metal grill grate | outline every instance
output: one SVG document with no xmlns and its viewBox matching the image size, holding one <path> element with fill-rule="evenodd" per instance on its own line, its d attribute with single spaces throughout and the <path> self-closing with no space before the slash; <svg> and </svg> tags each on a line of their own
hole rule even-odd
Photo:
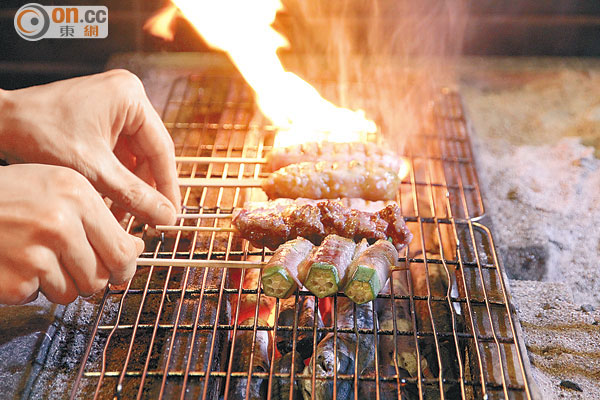
<svg viewBox="0 0 600 400">
<path fill-rule="evenodd" d="M 294 348 L 300 332 L 312 333 L 314 350 L 320 333 L 345 334 L 380 345 L 385 338 L 393 338 L 393 354 L 400 354 L 399 346 L 410 346 L 419 364 L 414 377 L 402 372 L 396 357 L 390 366 L 381 365 L 377 351 L 372 368 L 347 374 L 336 373 L 328 377 L 314 376 L 314 370 L 291 369 L 296 380 L 331 381 L 336 392 L 344 381 L 353 382 L 354 398 L 370 393 L 376 398 L 532 398 L 528 362 L 518 339 L 519 325 L 513 314 L 489 229 L 477 221 L 484 213 L 465 120 L 459 96 L 451 91 L 441 91 L 432 108 L 430 129 L 409 138 L 404 151 L 412 170 L 404 180 L 397 198 L 415 239 L 401 257 L 395 272 L 408 281 L 408 292 L 392 287 L 392 295 L 379 295 L 379 308 L 407 307 L 410 312 L 409 324 L 400 326 L 395 318 L 390 325 L 372 315 L 371 328 L 338 326 L 336 310 L 342 296 L 333 298 L 332 317 L 322 327 L 301 325 L 296 314 L 292 326 L 277 325 L 281 301 L 275 302 L 275 319 L 246 325 L 237 311 L 246 299 L 257 300 L 251 314 L 258 317 L 267 297 L 259 291 L 260 277 L 253 287 L 243 287 L 243 280 L 253 269 L 237 269 L 245 263 L 264 261 L 271 253 L 251 246 L 232 232 L 227 215 L 246 201 L 266 199 L 260 188 L 244 188 L 243 181 L 264 177 L 259 160 L 270 150 L 275 132 L 256 111 L 252 92 L 239 77 L 190 76 L 174 83 L 162 118 L 175 140 L 180 179 L 218 179 L 222 187 L 183 187 L 184 214 L 191 214 L 175 227 L 162 227 L 157 231 L 131 223 L 127 228 L 144 236 L 147 247 L 135 278 L 125 287 L 112 287 L 105 291 L 71 396 L 75 398 L 231 398 L 250 397 L 251 386 L 263 381 L 267 395 L 272 396 L 275 382 L 291 375 L 276 371 L 272 362 L 268 368 L 259 370 L 259 336 L 271 335 L 268 357 L 272 360 L 278 356 L 273 340 L 292 332 Z M 233 362 L 247 346 L 252 348 L 248 370 L 236 371 Z M 216 264 L 228 261 L 233 268 L 197 268 L 208 261 Z M 243 379 L 245 391 L 231 393 L 232 384 Z M 324 300 L 315 299 L 314 314 L 325 309 Z M 311 293 L 302 291 L 296 294 L 296 303 Z M 248 332 L 246 341 L 239 343 L 242 332 Z M 210 214 L 211 218 L 200 218 L 196 214 Z M 291 398 L 292 392 L 279 395 Z M 356 349 L 355 360 L 362 356 Z M 420 275 L 422 284 L 414 284 Z"/>
</svg>

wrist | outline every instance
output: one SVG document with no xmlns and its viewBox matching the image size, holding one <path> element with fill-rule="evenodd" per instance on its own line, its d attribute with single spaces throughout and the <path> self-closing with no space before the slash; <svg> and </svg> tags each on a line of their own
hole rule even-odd
<svg viewBox="0 0 600 400">
<path fill-rule="evenodd" d="M 15 157 L 14 146 L 14 130 L 17 124 L 17 114 L 16 112 L 18 108 L 15 101 L 15 91 L 4 90 L 0 89 L 0 160 L 10 163 L 20 161 Z"/>
</svg>

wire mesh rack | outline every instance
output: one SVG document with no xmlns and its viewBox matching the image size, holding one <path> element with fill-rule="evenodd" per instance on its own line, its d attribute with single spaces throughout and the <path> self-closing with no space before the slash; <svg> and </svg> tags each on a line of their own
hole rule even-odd
<svg viewBox="0 0 600 400">
<path fill-rule="evenodd" d="M 514 316 L 490 230 L 477 219 L 485 215 L 468 136 L 468 127 L 458 94 L 448 90 L 441 91 L 431 107 L 431 128 L 408 139 L 404 154 L 411 166 L 396 199 L 415 237 L 392 272 L 391 290 L 367 306 L 349 305 L 343 294 L 321 300 L 301 289 L 290 301 L 269 298 L 262 293 L 258 266 L 273 253 L 255 248 L 232 232 L 228 216 L 246 201 L 267 199 L 261 189 L 243 184 L 264 177 L 261 161 L 271 147 L 276 133 L 256 110 L 253 93 L 239 77 L 190 76 L 173 83 L 162 118 L 175 140 L 178 173 L 184 183 L 199 179 L 221 183 L 209 186 L 183 185 L 183 215 L 177 226 L 152 229 L 131 221 L 126 228 L 144 238 L 147 247 L 135 278 L 124 287 L 110 286 L 103 295 L 71 391 L 71 398 L 302 398 L 327 398 L 322 394 L 330 390 L 335 398 L 466 398 L 534 398 L 527 359 L 520 342 L 518 321 Z M 331 373 L 323 373 L 323 359 L 338 360 Z M 333 341 L 330 348 L 325 349 L 323 336 Z M 281 361 L 288 352 L 288 365 Z M 291 309 L 291 318 L 281 318 Z"/>
</svg>

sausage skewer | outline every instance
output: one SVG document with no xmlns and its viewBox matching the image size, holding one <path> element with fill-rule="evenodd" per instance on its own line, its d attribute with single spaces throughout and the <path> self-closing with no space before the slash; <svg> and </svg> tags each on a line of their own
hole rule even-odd
<svg viewBox="0 0 600 400">
<path fill-rule="evenodd" d="M 313 142 L 283 147 L 278 147 L 271 150 L 267 155 L 265 162 L 267 171 L 275 171 L 286 166 L 303 162 L 311 162 L 326 161 L 345 162 L 353 160 L 364 163 L 370 161 L 375 162 L 383 167 L 396 172 L 401 169 L 403 162 L 401 158 L 395 153 L 374 143 L 368 142 L 343 142 L 341 143 L 324 141 L 322 142 Z"/>
<path fill-rule="evenodd" d="M 321 161 L 319 162 L 305 162 L 289 165 L 272 173 L 262 182 L 261 186 L 269 198 L 297 198 L 302 197 L 314 199 L 334 199 L 340 197 L 362 198 L 368 200 L 395 200 L 401 182 L 398 173 L 385 168 L 374 162 L 366 162 L 362 163 L 355 161 L 337 162 Z"/>
</svg>

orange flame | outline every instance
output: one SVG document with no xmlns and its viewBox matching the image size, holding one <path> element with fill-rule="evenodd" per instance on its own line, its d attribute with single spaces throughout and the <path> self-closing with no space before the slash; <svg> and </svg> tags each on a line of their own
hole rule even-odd
<svg viewBox="0 0 600 400">
<path fill-rule="evenodd" d="M 277 50 L 288 46 L 288 40 L 271 27 L 277 13 L 284 8 L 280 0 L 249 1 L 245 0 L 173 0 L 173 3 L 147 23 L 153 34 L 167 38 L 172 36 L 172 32 L 165 33 L 164 28 L 170 26 L 175 13 L 172 9 L 176 6 L 210 46 L 225 51 L 248 83 L 255 91 L 258 105 L 265 116 L 270 119 L 279 132 L 275 141 L 275 146 L 283 146 L 306 142 L 327 140 L 340 142 L 365 141 L 368 135 L 377 131 L 376 123 L 366 118 L 363 110 L 352 110 L 336 106 L 322 97 L 315 88 L 295 74 L 285 70 L 277 55 Z"/>
<path fill-rule="evenodd" d="M 166 6 L 159 10 L 157 13 L 147 20 L 143 27 L 143 29 L 147 31 L 154 36 L 160 37 L 167 41 L 173 41 L 174 37 L 173 24 L 178 13 L 178 9 L 173 3 L 169 2 Z"/>
</svg>

